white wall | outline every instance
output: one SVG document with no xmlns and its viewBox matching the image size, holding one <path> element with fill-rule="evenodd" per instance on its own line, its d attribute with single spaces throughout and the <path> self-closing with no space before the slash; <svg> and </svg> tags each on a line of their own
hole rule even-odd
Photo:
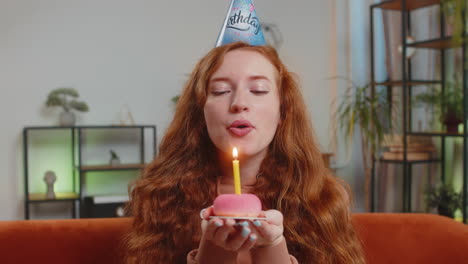
<svg viewBox="0 0 468 264">
<path fill-rule="evenodd" d="M 21 131 L 24 126 L 37 125 L 56 125 L 58 110 L 44 109 L 43 105 L 48 92 L 56 87 L 69 86 L 76 88 L 90 107 L 91 112 L 81 115 L 78 124 L 95 125 L 110 125 L 122 107 L 128 104 L 137 124 L 154 124 L 158 126 L 158 135 L 162 134 L 172 116 L 173 111 L 171 98 L 179 92 L 188 74 L 198 59 L 212 48 L 227 10 L 229 0 L 182 1 L 144 0 L 125 1 L 118 0 L 0 0 L 0 120 L 2 127 L 0 135 L 0 220 L 19 219 L 23 218 L 23 179 L 21 141 Z M 326 79 L 348 69 L 342 66 L 336 67 L 337 55 L 346 54 L 345 47 L 337 42 L 342 39 L 341 31 L 348 21 L 336 18 L 334 1 L 322 0 L 299 0 L 287 2 L 278 0 L 256 0 L 257 14 L 262 22 L 276 23 L 282 32 L 285 40 L 280 52 L 286 63 L 301 77 L 305 95 L 319 140 L 324 150 L 328 150 L 329 136 L 329 107 L 333 89 L 340 89 L 338 85 Z M 339 14 L 345 12 L 344 7 L 338 6 Z M 344 177 L 351 179 L 352 174 Z"/>
</svg>

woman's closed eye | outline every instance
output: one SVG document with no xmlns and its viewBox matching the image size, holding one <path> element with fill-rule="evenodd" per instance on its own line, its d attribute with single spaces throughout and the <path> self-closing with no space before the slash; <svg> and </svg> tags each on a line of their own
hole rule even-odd
<svg viewBox="0 0 468 264">
<path fill-rule="evenodd" d="M 232 89 L 231 89 L 230 85 L 229 85 L 225 83 L 219 82 L 217 83 L 211 87 L 210 92 L 213 96 L 218 96 L 230 93 Z"/>
<path fill-rule="evenodd" d="M 230 93 L 230 90 L 214 90 L 216 91 L 211 91 L 211 94 L 215 96 L 217 96 L 225 94 Z"/>
<path fill-rule="evenodd" d="M 263 79 L 258 79 L 260 80 L 256 80 L 251 84 L 249 89 L 251 93 L 255 94 L 256 95 L 264 95 L 269 93 L 271 88 L 270 87 L 270 83 Z"/>
<path fill-rule="evenodd" d="M 267 94 L 270 92 L 267 90 L 251 90 L 251 94 L 252 93 L 256 95 L 262 95 Z"/>
<path fill-rule="evenodd" d="M 249 90 L 251 91 L 250 92 L 256 95 L 261 95 L 268 94 L 270 90 L 268 86 L 261 84 L 258 84 L 251 86 Z"/>
</svg>

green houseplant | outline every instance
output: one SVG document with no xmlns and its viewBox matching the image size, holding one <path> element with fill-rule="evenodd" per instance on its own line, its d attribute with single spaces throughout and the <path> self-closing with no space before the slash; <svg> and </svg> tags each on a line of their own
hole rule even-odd
<svg viewBox="0 0 468 264">
<path fill-rule="evenodd" d="M 173 97 L 172 96 L 171 100 L 174 104 L 178 104 L 177 103 L 180 97 L 180 95 L 177 95 Z"/>
<path fill-rule="evenodd" d="M 446 127 L 446 131 L 449 133 L 458 133 L 458 125 L 463 122 L 463 95 L 462 86 L 458 80 L 454 82 L 446 82 L 444 91 L 439 87 L 431 89 L 427 92 L 416 95 L 414 99 L 417 106 L 422 104 L 434 106 L 435 113 L 436 113 L 441 123 L 443 123 Z"/>
<path fill-rule="evenodd" d="M 442 184 L 438 186 L 429 186 L 425 192 L 426 196 L 426 202 L 429 208 L 434 208 L 438 210 L 438 214 L 449 217 L 454 218 L 454 214 L 457 209 L 461 208 L 462 204 L 462 197 L 461 193 L 456 193 L 452 185 L 450 184 Z"/>
<path fill-rule="evenodd" d="M 379 148 L 382 144 L 384 137 L 384 132 L 388 132 L 391 124 L 387 125 L 383 120 L 390 120 L 389 104 L 385 94 L 382 90 L 376 91 L 373 97 L 370 93 L 370 85 L 358 86 L 353 83 L 346 91 L 347 96 L 343 97 L 337 109 L 335 116 L 340 127 L 344 132 L 349 142 L 351 142 L 355 131 L 356 126 L 360 129 L 360 134 L 363 164 L 365 171 L 365 184 L 366 206 L 369 207 L 369 196 L 371 171 L 372 163 L 372 159 L 376 158 Z"/>
<path fill-rule="evenodd" d="M 70 110 L 74 110 L 82 112 L 89 112 L 89 107 L 85 102 L 76 100 L 79 96 L 78 92 L 73 88 L 57 88 L 59 89 L 52 90 L 47 97 L 46 106 L 53 107 L 57 106 L 62 107 L 63 111 L 60 115 L 60 125 L 65 126 L 70 126 L 74 125 L 76 119 L 75 118 L 74 113 Z"/>
</svg>

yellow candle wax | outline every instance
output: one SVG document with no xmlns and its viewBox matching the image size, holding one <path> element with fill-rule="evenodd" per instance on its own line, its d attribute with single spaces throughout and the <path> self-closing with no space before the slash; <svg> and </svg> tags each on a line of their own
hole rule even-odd
<svg viewBox="0 0 468 264">
<path fill-rule="evenodd" d="M 241 193 L 240 173 L 239 166 L 239 160 L 237 159 L 238 155 L 237 148 L 234 148 L 233 150 L 233 154 L 234 160 L 232 161 L 233 167 L 234 186 L 235 190 L 235 194 L 236 194 L 240 195 Z"/>
</svg>

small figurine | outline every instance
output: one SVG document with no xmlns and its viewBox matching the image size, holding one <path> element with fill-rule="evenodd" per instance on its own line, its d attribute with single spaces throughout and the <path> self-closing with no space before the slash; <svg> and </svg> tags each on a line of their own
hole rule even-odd
<svg viewBox="0 0 468 264">
<path fill-rule="evenodd" d="M 114 152 L 116 151 L 110 150 L 111 157 L 110 161 L 110 165 L 112 166 L 119 165 L 120 163 L 120 159 L 116 153 Z"/>
<path fill-rule="evenodd" d="M 43 178 L 47 186 L 47 189 L 46 198 L 51 199 L 55 199 L 56 196 L 54 190 L 54 183 L 56 182 L 57 178 L 54 172 L 52 171 L 47 171 L 44 176 L 44 178 Z"/>
</svg>

